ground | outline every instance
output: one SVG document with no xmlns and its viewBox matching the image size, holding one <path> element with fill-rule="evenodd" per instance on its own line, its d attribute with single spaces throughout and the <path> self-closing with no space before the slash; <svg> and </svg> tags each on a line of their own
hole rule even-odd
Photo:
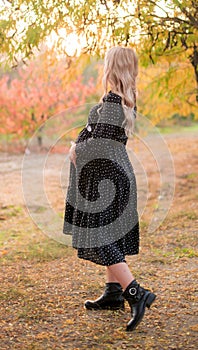
<svg viewBox="0 0 198 350">
<path fill-rule="evenodd" d="M 0 336 L 1 350 L 14 349 L 24 350 L 79 349 L 141 349 L 145 350 L 176 349 L 196 349 L 198 328 L 196 304 L 197 240 L 198 217 L 197 210 L 198 195 L 196 188 L 198 180 L 198 139 L 195 131 L 163 135 L 172 155 L 175 169 L 175 193 L 169 212 L 162 224 L 153 232 L 148 232 L 149 213 L 156 209 L 156 199 L 159 193 L 157 170 L 145 159 L 145 167 L 149 182 L 149 193 L 145 211 L 141 217 L 141 246 L 140 255 L 126 258 L 139 283 L 157 293 L 157 298 L 150 310 L 146 310 L 145 318 L 134 332 L 126 333 L 125 327 L 130 317 L 130 311 L 127 305 L 125 312 L 99 311 L 101 312 L 86 311 L 82 305 L 86 299 L 98 297 L 103 291 L 105 280 L 103 267 L 78 259 L 74 250 L 49 238 L 33 223 L 24 203 L 21 188 L 21 169 L 22 155 L 0 154 L 0 164 L 1 178 L 0 223 L 1 233 L 0 244 L 1 264 L 0 271 L 1 289 L 0 322 L 1 332 Z M 56 185 L 57 167 L 62 155 L 53 154 L 50 159 L 51 169 L 50 176 L 47 181 L 51 201 L 60 213 L 64 206 L 64 197 L 62 191 L 56 191 Z M 30 187 L 34 184 L 33 170 L 36 164 L 32 163 L 28 170 Z M 142 150 L 139 146 L 139 157 L 145 158 Z M 139 191 L 141 190 L 141 181 L 137 178 Z M 36 160 L 41 156 L 37 153 Z"/>
</svg>

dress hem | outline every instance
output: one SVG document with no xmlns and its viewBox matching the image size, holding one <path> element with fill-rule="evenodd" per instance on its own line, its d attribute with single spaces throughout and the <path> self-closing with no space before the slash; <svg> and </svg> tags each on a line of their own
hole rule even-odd
<svg viewBox="0 0 198 350">
<path fill-rule="evenodd" d="M 109 263 L 104 263 L 96 261 L 95 261 L 90 257 L 91 258 L 80 256 L 77 254 L 77 256 L 80 260 L 81 259 L 92 262 L 92 263 L 103 266 L 109 266 L 123 262 L 127 263 L 126 262 L 125 257 L 123 259 L 119 259 L 113 262 Z M 126 253 L 125 256 L 130 256 L 137 255 L 139 254 L 139 250 L 136 252 L 130 253 Z M 74 247 L 72 247 L 77 250 L 79 249 Z"/>
</svg>

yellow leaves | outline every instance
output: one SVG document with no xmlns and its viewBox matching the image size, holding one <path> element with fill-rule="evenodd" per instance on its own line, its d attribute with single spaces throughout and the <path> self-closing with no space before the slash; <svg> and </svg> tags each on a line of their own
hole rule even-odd
<svg viewBox="0 0 198 350">
<path fill-rule="evenodd" d="M 42 31 L 41 27 L 37 26 L 33 25 L 35 26 L 29 26 L 26 33 L 27 39 L 28 44 L 35 46 L 37 46 L 40 40 L 40 36 L 42 32 Z"/>
<path fill-rule="evenodd" d="M 35 338 L 39 340 L 48 339 L 49 337 L 49 333 L 47 332 L 42 332 L 37 334 L 36 333 Z"/>
<path fill-rule="evenodd" d="M 198 324 L 197 324 L 190 326 L 190 329 L 196 332 L 198 332 Z"/>
<path fill-rule="evenodd" d="M 138 81 L 138 85 L 139 97 L 138 101 L 140 105 L 139 111 L 145 115 L 147 115 L 152 119 L 155 124 L 160 122 L 161 120 L 170 118 L 172 116 L 177 113 L 186 117 L 192 113 L 198 116 L 196 105 L 195 86 L 194 74 L 193 69 L 190 63 L 186 62 L 187 57 L 182 57 L 176 60 L 172 58 L 170 62 L 170 56 L 167 60 L 163 56 L 156 66 L 152 65 L 147 68 L 141 68 Z"/>
<path fill-rule="evenodd" d="M 73 325 L 75 323 L 74 320 L 70 319 L 68 319 L 63 323 L 66 325 Z"/>
<path fill-rule="evenodd" d="M 1 19 L 0 24 L 0 29 L 5 30 L 6 30 L 9 24 L 9 22 L 10 21 L 6 20 Z"/>
<path fill-rule="evenodd" d="M 0 251 L 0 257 L 2 257 L 8 254 L 8 250 L 6 249 L 4 249 Z"/>
</svg>

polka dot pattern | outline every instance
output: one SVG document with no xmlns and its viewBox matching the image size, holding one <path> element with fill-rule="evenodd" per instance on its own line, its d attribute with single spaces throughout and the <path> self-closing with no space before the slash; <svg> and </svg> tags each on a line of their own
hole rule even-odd
<svg viewBox="0 0 198 350">
<path fill-rule="evenodd" d="M 70 167 L 69 185 L 67 191 L 63 232 L 66 234 L 72 234 L 72 246 L 78 250 L 78 257 L 102 265 L 108 266 L 120 262 L 125 262 L 125 255 L 131 255 L 138 254 L 139 250 L 139 225 L 137 209 L 137 195 L 135 175 L 126 150 L 127 137 L 123 128 L 121 125 L 124 119 L 124 114 L 119 95 L 110 92 L 103 98 L 103 102 L 96 105 L 90 111 L 87 124 L 84 129 L 80 132 L 76 140 L 76 146 L 77 164 L 76 169 L 71 162 Z M 112 188 L 112 181 L 115 186 L 115 194 Z M 111 180 L 109 184 L 101 180 Z"/>
</svg>

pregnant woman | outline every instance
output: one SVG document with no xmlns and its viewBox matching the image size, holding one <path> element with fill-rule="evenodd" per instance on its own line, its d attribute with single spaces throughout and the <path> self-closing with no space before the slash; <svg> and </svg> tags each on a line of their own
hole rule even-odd
<svg viewBox="0 0 198 350">
<path fill-rule="evenodd" d="M 63 233 L 72 235 L 72 245 L 78 252 L 78 257 L 106 267 L 106 287 L 102 296 L 95 300 L 87 300 L 84 305 L 88 309 L 124 309 L 124 300 L 129 303 L 132 317 L 127 326 L 127 331 L 133 331 L 143 318 L 146 307 L 149 308 L 157 296 L 147 289 L 140 286 L 131 272 L 126 261 L 126 255 L 135 255 L 139 253 L 139 222 L 137 208 L 137 192 L 135 175 L 126 150 L 126 145 L 128 138 L 132 131 L 136 112 L 136 79 L 138 72 L 138 60 L 135 51 L 131 48 L 117 46 L 110 49 L 106 54 L 105 58 L 103 82 L 105 93 L 100 102 L 91 109 L 86 127 L 79 133 L 76 142 L 72 142 L 70 150 L 70 173 L 68 191 L 67 190 Z"/>
</svg>

